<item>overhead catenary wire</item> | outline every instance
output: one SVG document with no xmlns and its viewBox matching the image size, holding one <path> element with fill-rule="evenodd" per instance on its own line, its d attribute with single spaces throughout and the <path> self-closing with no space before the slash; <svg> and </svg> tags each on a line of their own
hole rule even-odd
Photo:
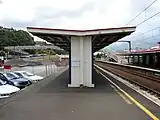
<svg viewBox="0 0 160 120">
<path fill-rule="evenodd" d="M 159 28 L 160 28 L 160 26 L 155 28 L 154 28 L 142 33 L 138 34 L 139 35 L 143 35 L 150 32 Z"/>
<path fill-rule="evenodd" d="M 136 25 L 137 27 L 151 19 L 160 14 L 160 12 L 158 12 L 154 14 L 153 15 L 148 17 L 147 19 L 146 16 L 146 10 L 152 6 L 156 1 L 157 1 L 159 0 L 155 0 L 150 4 L 138 14 L 125 25 L 128 25 L 138 17 L 144 12 L 145 12 L 145 19 Z M 160 36 L 160 33 L 154 35 L 154 31 L 156 30 L 157 32 L 157 28 L 159 31 L 160 27 L 159 25 L 158 27 L 151 29 L 145 32 L 139 34 L 135 36 L 133 36 L 134 40 L 136 38 L 137 39 L 137 37 L 141 36 L 142 34 L 143 38 L 140 38 L 140 39 L 138 37 L 139 40 L 141 39 L 144 39 L 145 39 L 145 40 L 154 38 L 155 40 L 155 38 L 158 39 L 157 37 Z M 148 34 L 150 33 L 153 34 L 149 37 L 150 36 L 146 37 L 144 36 Z"/>
<path fill-rule="evenodd" d="M 131 38 L 135 38 L 141 35 L 148 34 L 146 33 L 152 32 L 157 29 L 160 29 L 160 25 L 159 27 L 154 28 L 142 33 L 137 34 L 136 36 L 132 36 Z"/>
<path fill-rule="evenodd" d="M 160 36 L 160 33 L 156 35 L 154 35 L 150 37 L 145 38 L 145 40 L 147 40 L 155 37 Z M 141 38 L 139 39 L 137 40 L 139 40 L 143 39 Z"/>
<path fill-rule="evenodd" d="M 132 19 L 128 22 L 125 26 L 129 24 L 139 16 L 149 8 L 158 0 L 155 0 L 144 9 L 139 13 Z"/>
<path fill-rule="evenodd" d="M 157 37 L 158 36 L 160 36 L 160 33 L 159 33 L 155 35 L 151 34 L 153 35 L 150 37 L 142 38 L 138 38 L 138 40 L 146 39 L 144 40 L 146 40 Z M 158 27 L 154 29 L 160 28 L 160 27 Z M 138 37 L 140 36 L 136 36 L 134 38 Z M 149 31 L 155 30 L 153 29 Z M 147 31 L 146 33 L 148 33 Z"/>
<path fill-rule="evenodd" d="M 160 15 L 160 12 L 157 12 L 157 13 L 149 17 L 138 24 L 135 26 L 138 26 L 142 24 L 152 18 L 158 15 L 159 13 Z"/>
</svg>

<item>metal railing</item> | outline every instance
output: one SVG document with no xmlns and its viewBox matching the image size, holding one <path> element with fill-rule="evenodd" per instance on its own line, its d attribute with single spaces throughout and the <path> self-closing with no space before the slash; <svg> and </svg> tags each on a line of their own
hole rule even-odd
<svg viewBox="0 0 160 120">
<path fill-rule="evenodd" d="M 116 52 L 112 51 L 105 51 L 104 53 L 108 55 L 108 57 L 113 59 L 117 62 L 123 64 L 128 64 L 128 60 L 122 57 L 123 56 L 118 56 Z"/>
</svg>

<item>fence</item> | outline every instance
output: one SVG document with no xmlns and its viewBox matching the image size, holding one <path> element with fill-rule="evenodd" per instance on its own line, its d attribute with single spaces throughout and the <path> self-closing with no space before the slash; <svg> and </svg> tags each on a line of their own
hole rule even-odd
<svg viewBox="0 0 160 120">
<path fill-rule="evenodd" d="M 40 76 L 45 77 L 53 73 L 55 73 L 66 67 L 68 64 L 66 61 L 63 61 L 59 62 L 53 62 L 43 63 L 43 65 L 31 66 L 22 66 L 24 67 L 20 66 L 14 66 L 10 68 L 12 69 L 2 69 L 1 67 L 1 72 L 5 72 L 20 71 L 26 71 Z"/>
</svg>

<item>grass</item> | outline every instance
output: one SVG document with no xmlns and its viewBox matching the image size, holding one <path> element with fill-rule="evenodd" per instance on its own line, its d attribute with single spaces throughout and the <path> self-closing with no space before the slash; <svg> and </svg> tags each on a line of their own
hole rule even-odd
<svg viewBox="0 0 160 120">
<path fill-rule="evenodd" d="M 51 56 L 48 55 L 46 56 L 41 57 L 43 58 L 38 58 L 32 59 L 32 61 L 43 62 L 48 62 L 57 61 L 58 60 L 58 56 L 56 55 L 49 55 Z"/>
</svg>

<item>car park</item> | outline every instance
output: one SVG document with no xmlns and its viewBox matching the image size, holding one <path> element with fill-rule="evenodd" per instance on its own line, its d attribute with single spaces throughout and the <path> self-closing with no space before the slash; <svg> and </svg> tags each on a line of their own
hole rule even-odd
<svg viewBox="0 0 160 120">
<path fill-rule="evenodd" d="M 19 88 L 23 88 L 32 84 L 31 83 L 29 80 L 22 78 L 21 79 L 18 75 L 17 77 L 13 75 L 10 73 L 0 73 L 0 78 L 2 81 L 7 83 L 8 84 L 15 86 Z"/>
<path fill-rule="evenodd" d="M 14 93 L 15 93 L 20 90 L 19 88 L 8 84 L 5 84 L 7 83 L 2 80 L 0 80 L 0 98 L 3 98 L 8 97 Z"/>
<path fill-rule="evenodd" d="M 30 61 L 27 61 L 27 66 L 35 66 L 44 65 L 40 62 Z"/>
<path fill-rule="evenodd" d="M 15 74 L 21 77 L 29 79 L 31 82 L 36 82 L 41 80 L 42 79 L 44 78 L 42 77 L 37 75 L 24 71 L 14 71 Z"/>
</svg>

